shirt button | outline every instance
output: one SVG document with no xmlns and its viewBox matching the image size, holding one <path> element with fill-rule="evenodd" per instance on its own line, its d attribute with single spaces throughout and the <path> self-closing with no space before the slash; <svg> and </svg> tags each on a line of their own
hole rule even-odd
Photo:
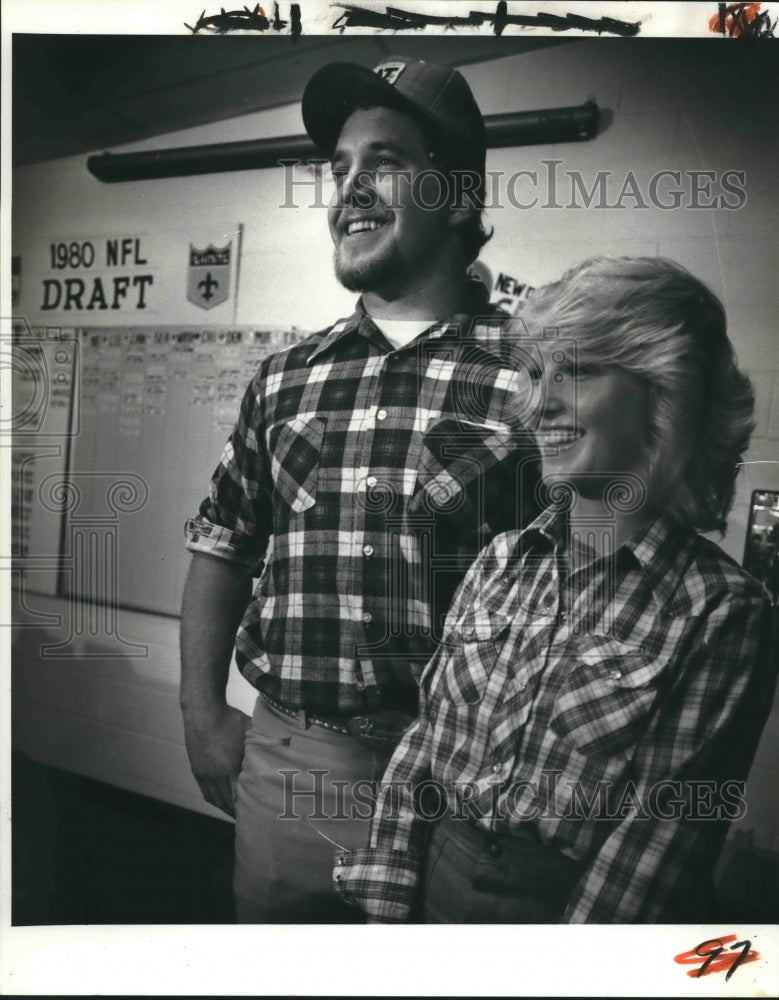
<svg viewBox="0 0 779 1000">
<path fill-rule="evenodd" d="M 623 675 L 622 671 L 617 669 L 609 671 L 609 676 L 611 680 L 616 681 L 620 680 Z"/>
<path fill-rule="evenodd" d="M 490 856 L 496 858 L 500 857 L 502 855 L 503 851 L 501 844 L 496 841 L 492 841 L 488 844 L 487 851 Z"/>
<path fill-rule="evenodd" d="M 365 690 L 365 684 L 363 676 L 361 673 L 357 673 L 356 678 L 355 686 L 356 690 L 361 691 Z"/>
<path fill-rule="evenodd" d="M 468 637 L 473 637 L 475 634 L 475 627 L 469 625 L 464 631 L 464 635 Z"/>
<path fill-rule="evenodd" d="M 377 477 L 372 475 L 367 477 L 366 482 L 367 486 L 371 488 L 375 487 L 378 482 Z"/>
<path fill-rule="evenodd" d="M 527 683 L 529 683 L 525 680 L 520 680 L 518 684 L 518 687 L 519 691 L 524 691 L 527 687 Z"/>
<path fill-rule="evenodd" d="M 374 552 L 373 546 L 369 544 L 365 544 L 362 549 L 364 556 L 371 556 Z"/>
<path fill-rule="evenodd" d="M 385 420 L 388 415 L 386 409 L 383 408 L 378 410 L 376 417 L 377 420 L 381 421 Z"/>
<path fill-rule="evenodd" d="M 504 765 L 500 762 L 495 762 L 492 766 L 492 770 L 494 773 L 498 773 L 502 770 L 503 766 Z"/>
<path fill-rule="evenodd" d="M 371 613 L 370 612 L 366 612 L 362 614 L 362 621 L 367 624 L 371 622 L 373 617 Z"/>
</svg>

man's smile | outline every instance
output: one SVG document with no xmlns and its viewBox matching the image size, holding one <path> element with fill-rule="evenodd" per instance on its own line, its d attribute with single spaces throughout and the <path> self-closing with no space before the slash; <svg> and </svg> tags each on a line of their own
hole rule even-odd
<svg viewBox="0 0 779 1000">
<path fill-rule="evenodd" d="M 368 219 L 349 222 L 346 226 L 345 232 L 347 236 L 351 236 L 367 232 L 373 232 L 389 224 L 389 220 Z"/>
</svg>

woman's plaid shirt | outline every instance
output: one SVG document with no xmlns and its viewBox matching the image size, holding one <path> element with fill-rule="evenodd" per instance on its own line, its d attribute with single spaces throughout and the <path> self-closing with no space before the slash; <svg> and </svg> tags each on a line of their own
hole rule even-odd
<svg viewBox="0 0 779 1000">
<path fill-rule="evenodd" d="M 506 316 L 491 314 L 485 299 L 477 301 L 486 319 L 474 321 L 475 309 L 434 326 L 404 348 L 395 351 L 359 305 L 354 316 L 265 360 L 242 400 L 239 417 L 197 517 L 188 522 L 188 548 L 227 559 L 262 577 L 237 634 L 236 658 L 249 682 L 285 703 L 318 714 L 354 714 L 397 702 L 399 689 L 415 705 L 417 678 L 432 654 L 454 590 L 482 546 L 496 533 L 530 522 L 537 512 L 538 453 L 532 440 L 515 426 L 518 378 L 483 341 L 496 343 Z M 273 548 L 262 571 L 270 535 Z"/>
<path fill-rule="evenodd" d="M 429 820 L 445 809 L 493 834 L 529 827 L 540 839 L 586 866 L 567 904 L 564 922 L 676 922 L 682 904 L 693 905 L 696 880 L 712 871 L 729 820 L 744 813 L 743 785 L 771 704 L 775 667 L 769 661 L 770 606 L 763 588 L 712 543 L 661 516 L 613 554 L 563 578 L 560 556 L 567 544 L 564 514 L 545 511 L 526 531 L 501 534 L 483 552 L 465 578 L 447 618 L 443 643 L 423 674 L 420 717 L 397 748 L 380 787 L 367 849 L 336 857 L 335 889 L 374 917 L 389 922 L 407 921 L 423 863 Z"/>
</svg>

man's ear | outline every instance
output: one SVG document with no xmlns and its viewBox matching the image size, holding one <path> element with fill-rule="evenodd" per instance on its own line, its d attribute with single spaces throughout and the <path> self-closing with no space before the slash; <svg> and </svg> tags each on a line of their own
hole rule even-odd
<svg viewBox="0 0 779 1000">
<path fill-rule="evenodd" d="M 450 187 L 449 216 L 450 225 L 455 229 L 467 224 L 472 215 L 480 215 L 482 206 L 481 201 L 483 180 L 480 175 L 471 170 L 458 170 L 449 172 Z"/>
<path fill-rule="evenodd" d="M 454 230 L 467 224 L 471 216 L 476 213 L 476 209 L 472 206 L 467 204 L 455 204 L 449 206 L 449 210 L 448 223 Z"/>
</svg>

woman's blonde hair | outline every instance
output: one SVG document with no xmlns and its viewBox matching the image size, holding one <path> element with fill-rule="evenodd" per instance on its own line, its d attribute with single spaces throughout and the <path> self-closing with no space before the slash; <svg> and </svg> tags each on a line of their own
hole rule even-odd
<svg viewBox="0 0 779 1000">
<path fill-rule="evenodd" d="M 701 531 L 723 530 L 733 501 L 736 475 L 753 428 L 754 397 L 749 379 L 739 369 L 727 332 L 725 311 L 717 296 L 679 264 L 664 258 L 596 257 L 568 270 L 559 281 L 535 290 L 520 314 L 510 323 L 514 333 L 524 339 L 548 338 L 551 331 L 577 342 L 577 365 L 592 369 L 620 369 L 646 381 L 650 390 L 650 432 L 645 447 L 649 465 L 649 477 L 665 508 L 679 520 Z"/>
</svg>

